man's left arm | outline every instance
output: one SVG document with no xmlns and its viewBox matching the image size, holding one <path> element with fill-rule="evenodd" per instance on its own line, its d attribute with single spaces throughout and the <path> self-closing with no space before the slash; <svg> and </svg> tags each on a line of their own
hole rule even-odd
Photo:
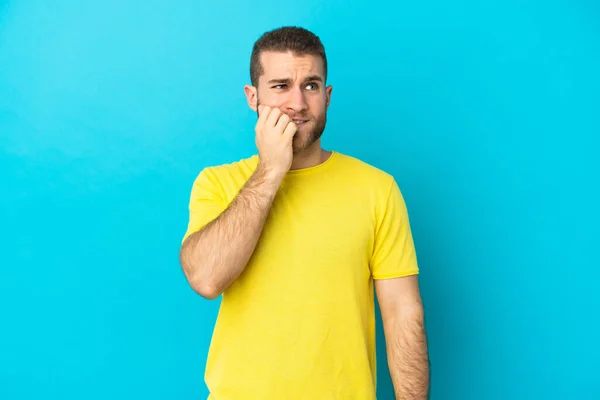
<svg viewBox="0 0 600 400">
<path fill-rule="evenodd" d="M 375 286 L 382 317 L 390 373 L 394 387 L 396 400 L 423 400 L 428 399 L 430 378 L 428 348 L 424 320 L 424 311 L 418 283 L 418 275 L 411 275 L 405 277 L 375 280 Z"/>
</svg>

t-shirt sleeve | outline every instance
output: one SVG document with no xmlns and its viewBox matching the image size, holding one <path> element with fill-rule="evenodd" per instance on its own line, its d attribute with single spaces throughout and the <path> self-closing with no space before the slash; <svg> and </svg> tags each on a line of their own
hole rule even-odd
<svg viewBox="0 0 600 400">
<path fill-rule="evenodd" d="M 189 204 L 189 217 L 187 229 L 183 238 L 182 243 L 192 234 L 198 231 L 215 219 L 226 209 L 227 204 L 223 197 L 217 178 L 208 169 L 204 169 L 195 180 L 192 187 Z"/>
<path fill-rule="evenodd" d="M 375 236 L 374 250 L 371 260 L 371 272 L 373 279 L 382 279 L 400 277 L 417 274 L 419 270 L 406 204 L 396 181 L 392 180 L 391 186 L 387 200 L 383 202 L 384 208 L 378 211 L 377 226 Z"/>
</svg>

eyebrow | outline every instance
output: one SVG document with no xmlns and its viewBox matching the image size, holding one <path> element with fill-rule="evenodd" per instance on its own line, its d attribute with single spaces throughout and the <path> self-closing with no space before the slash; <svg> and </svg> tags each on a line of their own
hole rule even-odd
<svg viewBox="0 0 600 400">
<path fill-rule="evenodd" d="M 292 82 L 290 78 L 279 78 L 277 79 L 272 79 L 268 81 L 268 84 L 284 84 Z M 304 82 L 314 81 L 323 82 L 323 80 L 321 76 L 317 75 L 312 75 L 304 79 Z"/>
</svg>

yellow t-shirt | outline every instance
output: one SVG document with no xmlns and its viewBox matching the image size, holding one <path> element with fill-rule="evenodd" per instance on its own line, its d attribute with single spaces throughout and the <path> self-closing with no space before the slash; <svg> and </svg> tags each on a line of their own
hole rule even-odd
<svg viewBox="0 0 600 400">
<path fill-rule="evenodd" d="M 418 273 L 417 260 L 404 200 L 393 176 L 350 156 L 333 151 L 327 161 L 314 167 L 289 171 L 282 182 L 254 253 L 241 276 L 224 292 L 207 360 L 205 378 L 210 393 L 209 400 L 372 400 L 376 396 L 375 311 L 373 279 L 400 277 Z M 191 194 L 189 227 L 183 239 L 217 217 L 229 204 L 255 170 L 258 160 L 257 155 L 236 162 L 204 169 L 195 180 Z"/>
</svg>

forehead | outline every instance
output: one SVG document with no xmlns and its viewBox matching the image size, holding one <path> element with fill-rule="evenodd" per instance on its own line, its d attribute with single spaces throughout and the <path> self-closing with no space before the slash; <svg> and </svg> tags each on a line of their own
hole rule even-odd
<svg viewBox="0 0 600 400">
<path fill-rule="evenodd" d="M 263 73 L 261 77 L 267 79 L 281 78 L 302 79 L 303 76 L 316 75 L 323 77 L 323 61 L 320 56 L 310 55 L 296 55 L 291 52 L 270 52 L 262 52 L 260 59 Z"/>
</svg>

